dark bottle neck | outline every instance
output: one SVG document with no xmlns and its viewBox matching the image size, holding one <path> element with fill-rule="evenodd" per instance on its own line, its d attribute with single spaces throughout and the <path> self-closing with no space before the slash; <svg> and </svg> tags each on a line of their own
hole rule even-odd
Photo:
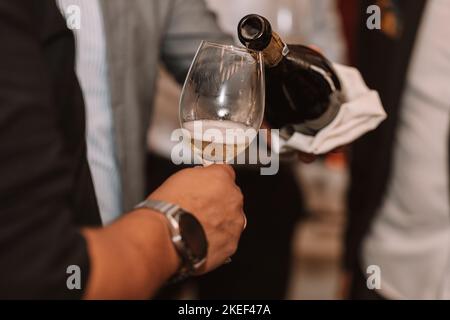
<svg viewBox="0 0 450 320">
<path fill-rule="evenodd" d="M 244 46 L 251 50 L 260 51 L 263 53 L 265 64 L 269 67 L 275 67 L 281 62 L 286 52 L 286 46 L 277 33 L 273 32 L 269 21 L 260 15 L 252 14 L 242 18 L 238 25 L 238 33 L 239 39 Z"/>
</svg>

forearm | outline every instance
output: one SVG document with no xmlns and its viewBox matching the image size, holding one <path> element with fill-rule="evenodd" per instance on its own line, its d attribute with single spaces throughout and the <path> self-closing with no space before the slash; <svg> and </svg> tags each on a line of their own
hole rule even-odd
<svg viewBox="0 0 450 320">
<path fill-rule="evenodd" d="M 91 264 L 91 269 L 87 289 L 85 295 L 85 299 L 146 299 L 152 297 L 163 284 L 176 272 L 180 262 L 178 256 L 172 243 L 166 221 L 163 215 L 145 210 L 139 210 L 125 216 L 117 222 L 107 227 L 100 229 L 87 229 L 83 231 L 87 241 Z"/>
</svg>

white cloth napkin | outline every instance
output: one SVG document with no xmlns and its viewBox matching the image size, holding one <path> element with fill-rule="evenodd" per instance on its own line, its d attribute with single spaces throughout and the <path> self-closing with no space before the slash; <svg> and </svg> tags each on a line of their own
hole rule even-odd
<svg viewBox="0 0 450 320">
<path fill-rule="evenodd" d="M 354 68 L 337 64 L 334 64 L 335 69 L 341 81 L 346 99 L 346 103 L 342 104 L 336 117 L 328 126 L 324 128 L 315 136 L 310 136 L 299 133 L 295 133 L 287 142 L 278 136 L 272 137 L 272 148 L 275 152 L 282 153 L 285 151 L 295 149 L 306 153 L 318 155 L 327 153 L 339 147 L 349 144 L 368 132 L 373 130 L 378 127 L 380 123 L 386 119 L 387 115 L 382 105 L 378 92 L 369 89 L 365 83 L 359 71 Z"/>
</svg>

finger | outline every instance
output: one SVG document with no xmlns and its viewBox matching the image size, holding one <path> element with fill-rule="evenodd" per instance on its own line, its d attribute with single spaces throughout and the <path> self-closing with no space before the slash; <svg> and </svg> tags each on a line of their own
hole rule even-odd
<svg viewBox="0 0 450 320">
<path fill-rule="evenodd" d="M 222 164 L 215 164 L 207 168 L 213 170 L 220 170 L 226 172 L 234 182 L 236 178 L 236 174 L 235 171 L 230 165 Z"/>
<path fill-rule="evenodd" d="M 245 201 L 244 200 L 244 195 L 241 188 L 236 184 L 235 183 L 234 188 L 238 193 L 241 198 L 241 202 Z"/>
</svg>

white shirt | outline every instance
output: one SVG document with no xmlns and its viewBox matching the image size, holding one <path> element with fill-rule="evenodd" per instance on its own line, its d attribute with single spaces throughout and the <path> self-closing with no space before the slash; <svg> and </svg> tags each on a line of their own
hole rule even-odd
<svg viewBox="0 0 450 320">
<path fill-rule="evenodd" d="M 69 6 L 74 5 L 80 7 L 81 30 L 74 30 L 76 38 L 76 70 L 84 96 L 86 109 L 87 139 L 87 154 L 101 216 L 103 223 L 107 224 L 115 220 L 122 213 L 121 196 L 121 183 L 115 147 L 113 117 L 108 80 L 105 33 L 101 8 L 98 0 L 58 0 L 59 6 L 65 14 Z"/>
<path fill-rule="evenodd" d="M 381 294 L 390 299 L 450 299 L 450 218 L 448 141 L 450 120 L 450 42 L 448 38 L 450 31 L 450 0 L 429 0 L 414 50 L 402 103 L 399 125 L 395 141 L 392 175 L 388 191 L 369 235 L 365 240 L 363 251 L 364 270 L 370 265 L 378 265 L 381 269 Z"/>
</svg>

